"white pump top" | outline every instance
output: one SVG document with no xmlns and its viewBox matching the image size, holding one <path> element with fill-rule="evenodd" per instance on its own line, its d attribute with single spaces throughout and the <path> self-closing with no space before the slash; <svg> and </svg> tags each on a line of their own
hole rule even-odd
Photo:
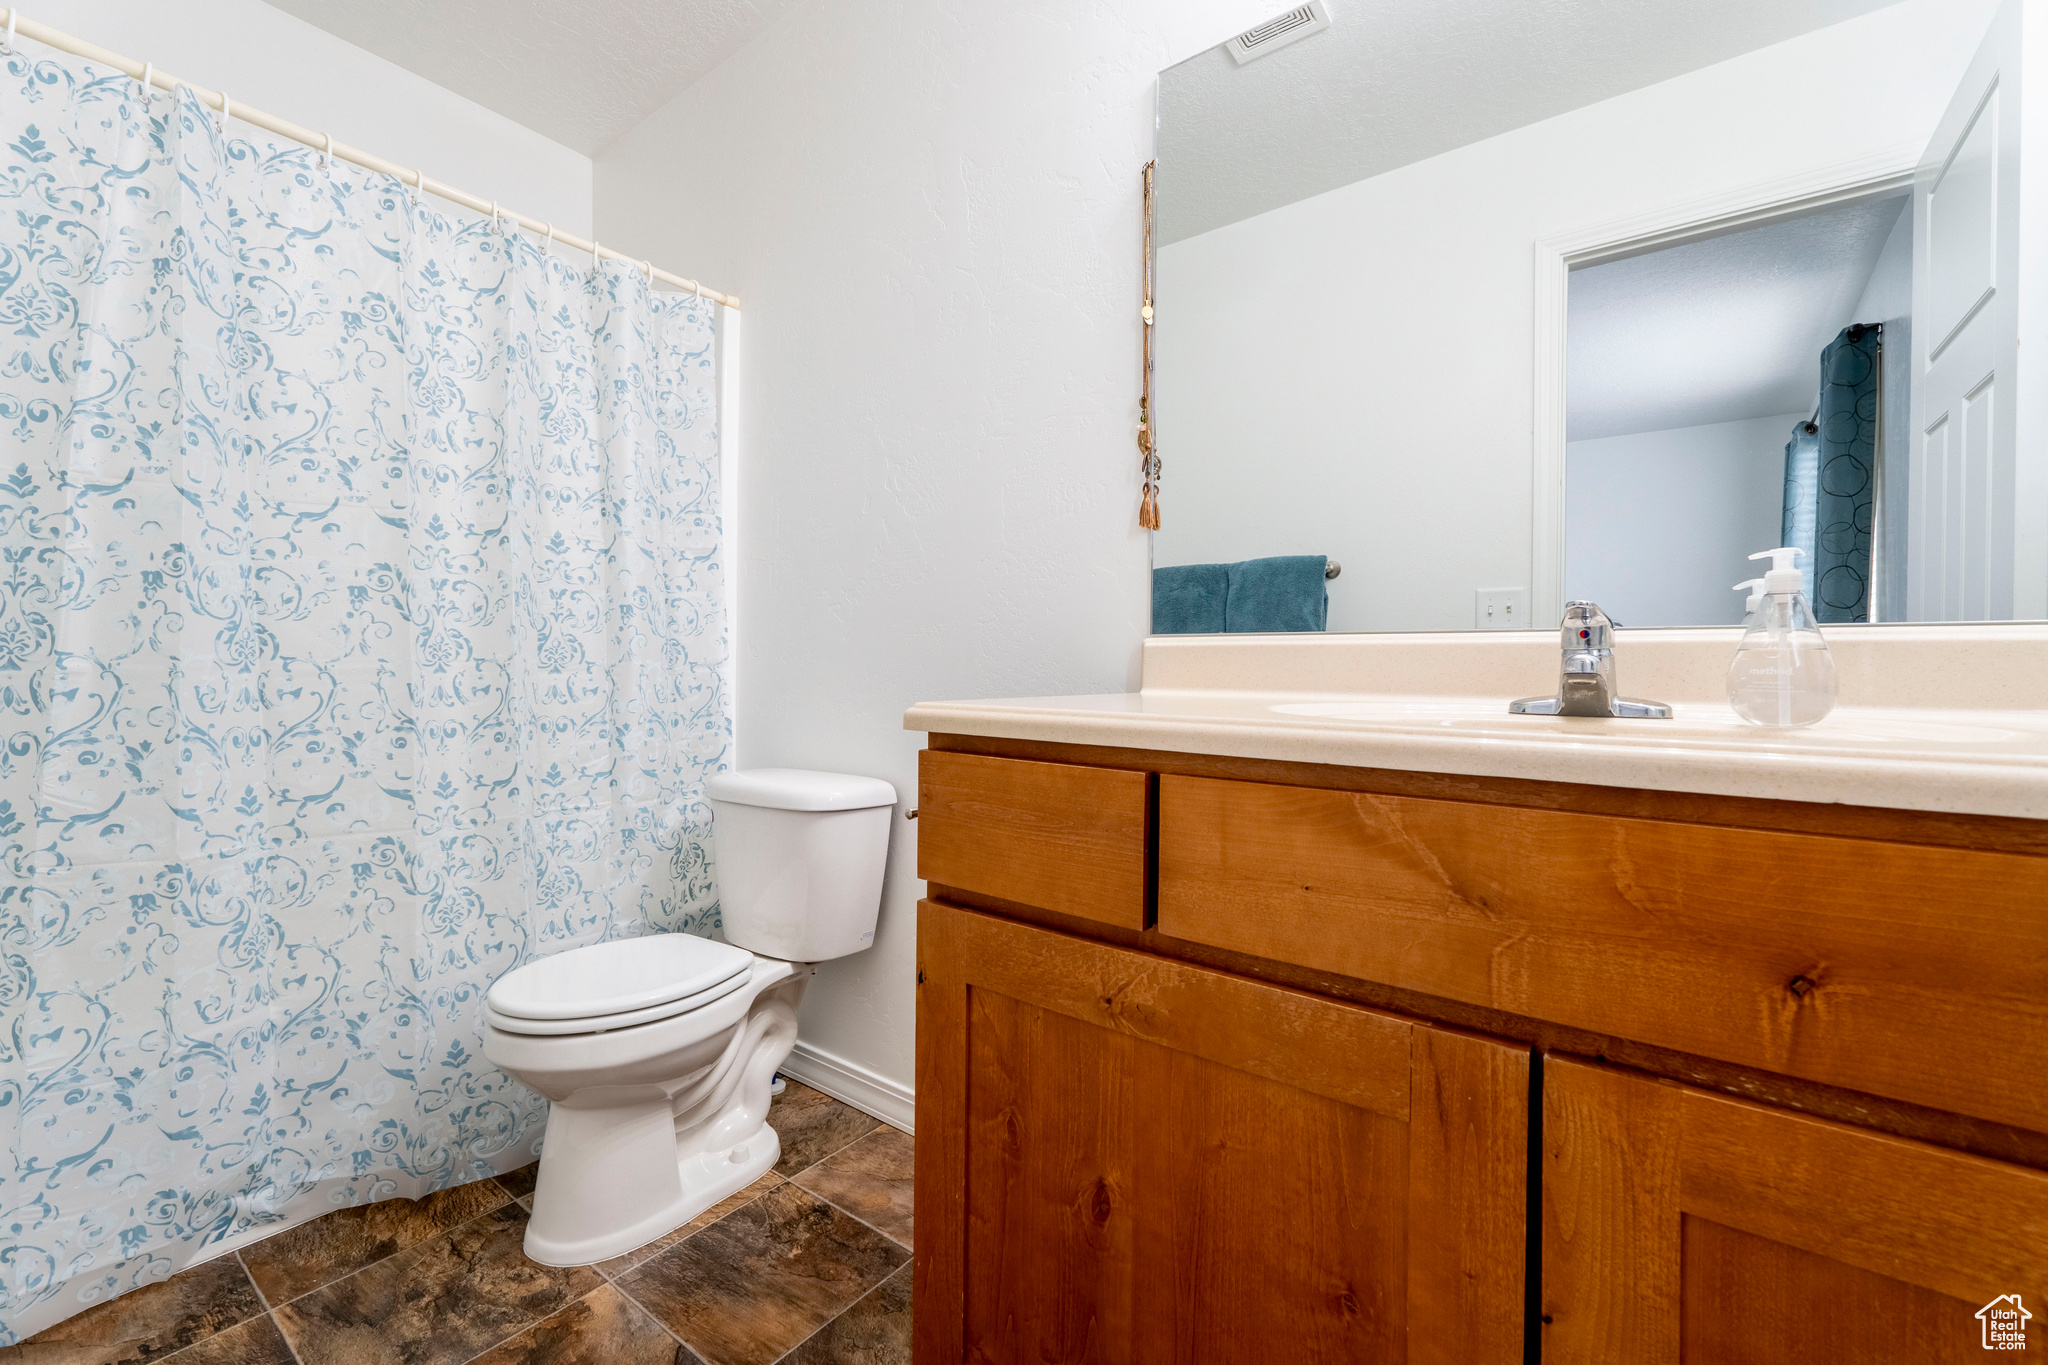
<svg viewBox="0 0 2048 1365">
<path fill-rule="evenodd" d="M 1794 563 L 1795 558 L 1806 552 L 1797 547 L 1781 547 L 1753 554 L 1748 557 L 1751 561 L 1767 558 L 1772 559 L 1772 566 L 1763 579 L 1763 591 L 1772 594 L 1794 593 L 1804 591 L 1804 577 Z"/>
<path fill-rule="evenodd" d="M 1763 578 L 1753 578 L 1732 586 L 1734 591 L 1748 591 L 1744 609 L 1746 616 L 1755 612 L 1760 604 L 1765 591 Z"/>
</svg>

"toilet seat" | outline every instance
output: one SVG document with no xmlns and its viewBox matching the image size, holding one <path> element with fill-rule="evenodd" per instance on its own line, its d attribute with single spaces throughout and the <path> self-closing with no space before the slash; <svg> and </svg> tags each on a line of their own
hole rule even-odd
<svg viewBox="0 0 2048 1365">
<path fill-rule="evenodd" d="M 543 1036 L 603 1032 L 669 1018 L 695 1010 L 739 989 L 748 980 L 755 955 L 731 945 L 679 932 L 583 946 L 531 963 L 503 976 L 487 993 L 485 1021 L 504 1032 Z"/>
</svg>

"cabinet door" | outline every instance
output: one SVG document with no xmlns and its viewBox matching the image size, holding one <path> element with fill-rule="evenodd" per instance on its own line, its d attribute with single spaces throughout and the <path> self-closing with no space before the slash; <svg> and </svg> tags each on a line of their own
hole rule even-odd
<svg viewBox="0 0 2048 1365">
<path fill-rule="evenodd" d="M 1512 1362 L 1524 1358 L 1529 1056 L 1522 1048 L 925 900 L 919 922 L 916 1358 L 920 1363 L 1159 1362 Z"/>
<path fill-rule="evenodd" d="M 1914 1365 L 1983 1360 L 1985 1349 L 2048 1349 L 2039 1315 L 2048 1299 L 2048 1174 L 1579 1062 L 1549 1057 L 1543 1075 L 1542 1329 L 1546 1365 L 1664 1365 L 1782 1361 L 1813 1365 Z M 1990 1334 L 2017 1325 L 2026 1346 L 1999 1345 Z"/>
</svg>

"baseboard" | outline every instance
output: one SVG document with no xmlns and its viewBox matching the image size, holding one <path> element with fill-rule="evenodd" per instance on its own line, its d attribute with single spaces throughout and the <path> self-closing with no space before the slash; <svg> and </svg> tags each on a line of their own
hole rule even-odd
<svg viewBox="0 0 2048 1365">
<path fill-rule="evenodd" d="M 914 1090 L 852 1062 L 823 1051 L 800 1039 L 781 1068 L 783 1073 L 907 1133 L 914 1133 Z"/>
</svg>

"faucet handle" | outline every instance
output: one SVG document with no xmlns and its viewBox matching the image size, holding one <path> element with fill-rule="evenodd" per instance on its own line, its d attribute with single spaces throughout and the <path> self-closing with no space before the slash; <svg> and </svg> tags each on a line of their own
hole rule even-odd
<svg viewBox="0 0 2048 1365">
<path fill-rule="evenodd" d="M 1591 601 L 1580 600 L 1566 603 L 1561 624 L 1561 645 L 1565 652 L 1611 650 L 1613 623 L 1600 607 Z"/>
<path fill-rule="evenodd" d="M 1598 605 L 1588 600 L 1567 602 L 1561 624 L 1562 665 L 1558 692 L 1555 696 L 1524 698 L 1510 703 L 1510 713 L 1549 716 L 1611 717 L 1670 719 L 1673 710 L 1668 705 L 1621 697 L 1617 694 L 1612 634 L 1615 625 Z"/>
</svg>

